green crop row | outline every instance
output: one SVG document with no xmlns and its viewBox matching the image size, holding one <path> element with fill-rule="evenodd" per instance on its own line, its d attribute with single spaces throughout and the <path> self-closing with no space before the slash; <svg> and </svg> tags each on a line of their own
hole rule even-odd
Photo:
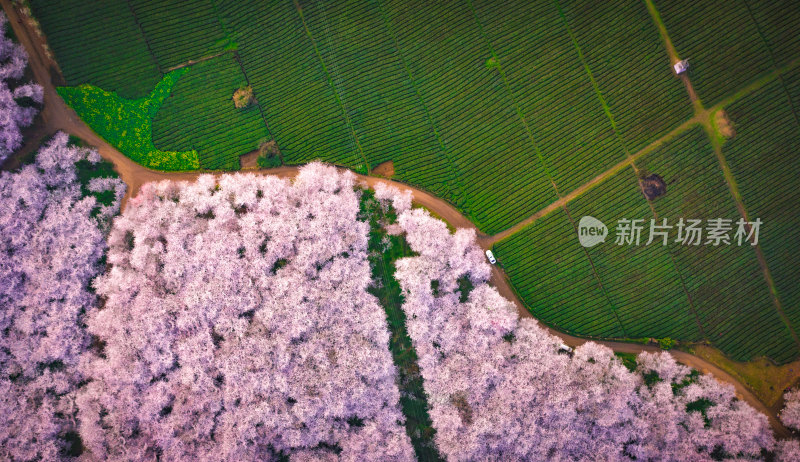
<svg viewBox="0 0 800 462">
<path fill-rule="evenodd" d="M 256 103 L 240 109 L 235 108 L 232 98 L 234 91 L 247 83 L 232 53 L 227 53 L 215 58 L 188 67 L 185 74 L 174 86 L 171 93 L 155 116 L 152 123 L 152 141 L 159 150 L 194 150 L 198 152 L 201 169 L 239 170 L 239 156 L 257 149 L 259 142 L 270 137 Z"/>
<path fill-rule="evenodd" d="M 574 228 L 564 211 L 559 210 L 548 215 L 494 246 L 495 251 L 518 294 L 535 316 L 545 322 L 573 334 L 604 337 L 628 337 L 616 317 L 614 309 L 610 304 L 583 249 L 578 244 Z"/>
<path fill-rule="evenodd" d="M 726 110 L 736 129 L 736 136 L 725 143 L 723 151 L 739 188 L 745 208 L 752 220 L 762 219 L 759 242 L 763 251 L 783 308 L 795 329 L 800 329 L 800 219 L 797 212 L 800 201 L 800 190 L 797 185 L 800 174 L 800 123 L 797 111 L 800 107 L 800 71 L 796 70 L 785 77 L 786 88 L 779 80 L 729 106 Z"/>
<path fill-rule="evenodd" d="M 587 249 L 587 253 L 628 337 L 670 337 L 685 340 L 695 340 L 699 338 L 697 321 L 690 314 L 688 301 L 677 272 L 666 247 L 659 244 L 644 245 L 648 239 L 649 221 L 654 216 L 640 189 L 636 174 L 630 167 L 614 175 L 568 204 L 568 210 L 577 223 L 583 215 L 597 218 L 608 226 L 610 235 L 605 243 Z M 639 245 L 629 244 L 617 245 L 615 241 L 617 222 L 622 219 L 643 219 L 645 226 Z M 573 232 L 573 245 L 579 245 Z"/>
<path fill-rule="evenodd" d="M 54 52 L 67 85 L 90 84 L 108 91 L 116 92 L 124 98 L 137 98 L 147 95 L 162 77 L 153 57 L 148 51 L 146 43 L 126 1 L 122 0 L 106 0 L 98 2 L 90 2 L 79 0 L 30 0 L 31 8 L 47 37 L 49 45 Z"/>
<path fill-rule="evenodd" d="M 307 35 L 302 21 L 292 2 L 260 3 L 262 2 L 219 1 L 217 7 L 224 25 L 238 45 L 237 52 L 257 98 L 265 113 L 271 129 L 286 161 L 295 164 L 321 159 L 365 172 L 366 166 L 336 98 L 335 90 L 330 84 L 313 45 Z"/>
<path fill-rule="evenodd" d="M 578 45 L 616 124 L 618 130 L 628 151 L 634 153 L 692 116 L 692 108 L 683 85 L 674 75 L 663 43 L 643 1 L 613 0 L 599 2 L 591 0 L 560 0 L 560 6 Z"/>
<path fill-rule="evenodd" d="M 374 167 L 382 162 L 393 160 L 396 177 L 438 191 L 458 202 L 460 195 L 453 169 L 433 130 L 424 106 L 416 90 L 416 85 L 395 45 L 394 38 L 387 29 L 382 7 L 378 2 L 345 3 L 311 4 L 303 9 L 303 16 L 341 102 L 348 112 L 350 123 L 370 166 Z"/>
<path fill-rule="evenodd" d="M 501 69 L 487 65 L 492 58 L 489 46 L 468 4 L 451 5 L 435 2 L 416 4 L 400 1 L 391 1 L 384 4 L 390 30 L 396 36 L 399 51 L 405 57 L 411 74 L 416 79 L 421 95 L 453 163 L 466 197 L 465 209 L 471 219 L 485 231 L 491 233 L 505 229 L 554 200 L 555 194 L 533 144 L 515 107 L 515 100 L 506 89 Z"/>
<path fill-rule="evenodd" d="M 506 2 L 507 8 L 498 8 L 495 2 L 480 0 L 473 3 L 475 11 L 488 39 L 492 44 L 509 84 L 555 183 L 562 194 L 572 191 L 625 158 L 624 152 L 602 107 L 558 9 L 549 3 L 520 1 Z"/>
<path fill-rule="evenodd" d="M 691 82 L 707 106 L 714 104 L 762 74 L 771 70 L 775 65 L 800 56 L 800 40 L 797 33 L 800 23 L 800 9 L 787 2 L 740 0 L 722 3 L 714 0 L 656 0 L 655 2 L 674 45 L 683 60 L 689 58 Z"/>
<path fill-rule="evenodd" d="M 228 40 L 217 17 L 212 0 L 160 0 L 156 2 L 149 0 L 130 0 L 131 8 L 161 68 L 165 70 L 181 64 L 220 52 L 231 45 Z"/>
</svg>

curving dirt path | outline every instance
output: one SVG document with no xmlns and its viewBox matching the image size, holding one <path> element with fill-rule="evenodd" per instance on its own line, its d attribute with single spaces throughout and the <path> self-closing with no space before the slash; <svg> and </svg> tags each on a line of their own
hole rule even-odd
<svg viewBox="0 0 800 462">
<path fill-rule="evenodd" d="M 163 172 L 151 170 L 136 163 L 121 153 L 90 129 L 58 95 L 53 82 L 62 80 L 57 64 L 48 58 L 44 46 L 44 39 L 38 35 L 29 20 L 8 0 L 0 0 L 2 6 L 19 41 L 25 48 L 29 56 L 29 64 L 35 79 L 44 89 L 44 107 L 40 116 L 44 126 L 36 133 L 52 134 L 60 130 L 76 136 L 97 148 L 102 157 L 112 162 L 128 188 L 122 203 L 123 209 L 129 198 L 136 194 L 144 183 L 163 180 L 192 180 L 205 173 L 222 174 L 221 172 Z M 358 181 L 365 186 L 373 187 L 377 182 L 390 182 L 402 190 L 410 190 L 415 203 L 430 209 L 454 227 L 474 229 L 478 237 L 478 245 L 487 250 L 498 238 L 481 233 L 477 227 L 448 202 L 422 190 L 390 180 L 357 174 Z M 775 412 L 763 404 L 751 391 L 729 374 L 711 363 L 685 352 L 672 351 L 673 356 L 682 363 L 734 386 L 737 396 L 768 416 L 772 427 L 778 437 L 787 437 L 790 433 L 778 420 Z M 504 297 L 514 302 L 521 317 L 532 318 L 531 314 L 514 291 L 505 274 L 498 266 L 493 266 L 490 281 Z M 611 348 L 616 352 L 637 354 L 643 351 L 655 352 L 661 350 L 655 346 L 600 340 L 592 340 Z M 271 169 L 253 170 L 243 170 L 248 173 L 269 174 L 285 177 L 295 177 L 299 167 L 286 166 Z M 561 338 L 568 346 L 578 346 L 589 340 L 560 332 L 542 324 L 551 334 Z M 33 138 L 19 151 L 28 152 L 35 148 L 40 138 Z"/>
</svg>

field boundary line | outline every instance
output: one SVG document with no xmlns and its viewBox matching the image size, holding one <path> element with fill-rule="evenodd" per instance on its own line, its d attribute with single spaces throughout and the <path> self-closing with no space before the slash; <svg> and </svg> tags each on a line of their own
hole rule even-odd
<svg viewBox="0 0 800 462">
<path fill-rule="evenodd" d="M 497 64 L 497 70 L 503 81 L 506 92 L 514 105 L 515 111 L 524 128 L 528 138 L 541 165 L 551 184 L 554 188 L 558 198 L 562 197 L 545 161 L 544 157 L 525 117 L 513 92 L 511 89 L 499 58 L 495 51 L 491 41 L 487 36 L 474 8 L 472 0 L 467 0 L 475 21 L 492 57 Z"/>
<path fill-rule="evenodd" d="M 149 41 L 145 33 L 141 24 L 138 20 L 135 10 L 130 0 L 126 0 L 126 3 L 136 24 L 145 43 L 149 53 L 157 69 L 162 76 L 165 74 L 160 65 L 153 51 Z"/>
<path fill-rule="evenodd" d="M 231 34 L 223 21 L 218 9 L 217 4 L 217 0 L 210 0 L 210 3 L 214 12 L 214 15 L 228 41 L 228 46 L 232 46 L 236 43 L 233 39 Z M 234 50 L 238 49 L 238 45 L 236 45 L 231 49 Z M 224 50 L 227 51 L 231 51 L 231 50 Z"/>
<path fill-rule="evenodd" d="M 349 116 L 346 107 L 340 97 L 338 92 L 320 52 L 316 42 L 313 37 L 307 24 L 300 5 L 297 0 L 294 0 L 295 9 L 303 24 L 304 29 L 308 39 L 310 40 L 331 89 L 343 115 L 346 123 L 350 131 L 352 138 L 366 168 L 367 175 L 371 170 L 370 165 L 364 153 Z"/>
<path fill-rule="evenodd" d="M 593 273 L 603 295 L 607 301 L 608 305 L 622 332 L 624 338 L 628 337 L 627 332 L 618 314 L 618 310 L 615 304 L 612 302 L 609 294 L 605 287 L 605 285 L 600 277 L 593 260 L 588 251 L 588 247 L 580 246 L 590 264 Z M 562 207 L 577 236 L 578 232 L 575 222 L 570 213 L 565 202 Z"/>
<path fill-rule="evenodd" d="M 226 50 L 212 55 L 205 56 L 196 60 L 191 60 L 166 69 L 165 70 L 167 73 L 172 71 L 204 62 L 221 56 L 225 54 L 230 52 L 232 50 Z"/>
<path fill-rule="evenodd" d="M 558 10 L 559 14 L 582 64 L 591 82 L 596 95 L 608 118 L 617 139 L 624 151 L 627 163 L 632 168 L 640 190 L 649 208 L 654 219 L 658 217 L 652 202 L 646 198 L 643 185 L 640 178 L 640 171 L 636 165 L 634 157 L 632 156 L 612 114 L 611 110 L 601 92 L 598 84 L 585 58 L 582 50 L 568 22 L 565 14 L 558 0 L 554 0 Z M 689 304 L 690 310 L 694 316 L 694 319 L 700 332 L 703 334 L 704 330 L 695 309 L 694 302 L 687 288 L 684 280 L 676 264 L 674 257 L 668 252 L 673 269 L 678 276 L 680 284 Z M 563 206 L 567 209 L 567 202 Z"/>
<path fill-rule="evenodd" d="M 703 125 L 707 135 L 710 139 L 721 170 L 728 186 L 733 200 L 740 215 L 745 221 L 749 222 L 749 216 L 742 199 L 735 177 L 732 172 L 722 151 L 722 146 L 712 120 L 713 115 L 716 111 L 708 113 L 708 117 Z M 767 261 L 760 244 L 757 244 L 752 246 L 764 278 L 769 290 L 775 308 L 781 320 L 785 325 L 797 345 L 800 349 L 800 339 L 783 309 L 777 289 L 768 266 Z"/>
<path fill-rule="evenodd" d="M 558 0 L 554 0 L 563 24 L 570 38 L 587 75 L 591 83 L 596 96 L 609 120 L 616 137 L 624 151 L 629 163 L 633 166 L 634 170 L 637 170 L 631 159 L 631 156 L 622 137 L 609 107 L 604 98 L 597 82 L 584 56 L 581 48 L 568 22 L 561 6 Z"/>
<path fill-rule="evenodd" d="M 431 127 L 439 145 L 441 151 L 447 161 L 451 177 L 457 187 L 465 211 L 469 214 L 469 207 L 464 188 L 459 176 L 455 170 L 455 162 L 451 159 L 446 146 L 439 132 L 428 107 L 425 103 L 414 76 L 407 62 L 405 55 L 400 47 L 395 33 L 392 27 L 385 11 L 382 0 L 377 0 L 384 23 L 384 27 L 391 37 L 397 53 L 410 80 L 413 88 L 418 99 L 425 112 L 428 122 Z"/>
<path fill-rule="evenodd" d="M 258 109 L 271 140 L 277 144 L 277 141 L 269 126 L 268 120 L 261 102 L 258 97 L 255 90 L 252 86 L 237 50 L 233 50 L 233 56 L 243 75 L 247 84 L 253 91 Z M 286 165 L 280 149 L 278 149 L 278 155 L 282 165 Z"/>
<path fill-rule="evenodd" d="M 672 42 L 667 29 L 657 9 L 651 0 L 644 0 L 646 6 L 651 19 L 656 27 L 669 60 L 672 65 L 681 60 Z M 695 302 L 686 284 L 686 280 L 678 266 L 674 251 L 668 247 L 667 253 L 670 257 L 673 268 L 678 276 L 682 288 L 689 302 L 689 308 L 700 333 L 705 340 L 710 341 L 707 335 L 704 327 L 695 307 Z M 686 73 L 679 76 L 685 87 L 696 116 L 703 113 L 704 109 L 701 101 L 694 89 L 692 84 Z M 658 215 L 652 202 L 647 200 L 655 219 L 657 219 Z"/>
<path fill-rule="evenodd" d="M 773 69 L 778 69 L 777 62 L 773 51 L 761 30 L 761 28 L 758 23 L 747 0 L 743 0 L 749 15 L 763 43 L 769 54 Z M 778 78 L 789 102 L 789 106 L 798 125 L 800 125 L 800 119 L 798 116 L 787 87 L 782 73 L 778 73 Z"/>
<path fill-rule="evenodd" d="M 238 46 L 233 48 L 224 50 L 216 55 L 208 57 L 202 58 L 194 63 L 195 64 L 227 53 L 232 52 L 233 56 L 243 75 L 248 86 L 252 89 L 259 112 L 267 130 L 270 139 L 277 144 L 277 141 L 269 125 L 267 116 L 261 101 L 259 99 L 257 94 L 250 81 L 246 70 L 238 53 Z M 229 45 L 235 43 L 231 34 L 223 21 L 218 9 L 216 0 L 211 0 L 210 2 L 214 11 L 214 14 L 223 32 L 228 40 Z M 282 165 L 286 165 L 282 153 L 278 147 L 278 156 Z"/>
</svg>

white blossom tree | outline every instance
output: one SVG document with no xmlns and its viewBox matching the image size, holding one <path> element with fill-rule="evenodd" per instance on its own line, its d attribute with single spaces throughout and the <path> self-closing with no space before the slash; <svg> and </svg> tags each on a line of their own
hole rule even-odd
<svg viewBox="0 0 800 462">
<path fill-rule="evenodd" d="M 356 219 L 360 204 L 353 186 L 354 175 L 313 163 L 301 169 L 295 181 L 252 175 L 202 176 L 194 183 L 147 183 L 114 224 L 109 240 L 110 272 L 96 281 L 97 292 L 107 299 L 104 308 L 89 315 L 89 331 L 105 345 L 96 357 L 86 362 L 85 373 L 93 380 L 81 390 L 78 400 L 81 436 L 93 455 L 102 459 L 141 460 L 158 456 L 167 460 L 271 460 L 283 453 L 295 460 L 411 460 L 414 454 L 404 428 L 384 312 L 374 297 L 367 292 L 371 274 L 366 257 L 368 224 Z"/>
<path fill-rule="evenodd" d="M 21 128 L 31 125 L 39 109 L 32 103 L 42 104 L 43 99 L 43 90 L 38 84 L 22 82 L 27 62 L 27 56 L 23 47 L 13 41 L 5 35 L 8 20 L 4 13 L 0 12 L 0 164 L 13 152 L 22 145 Z"/>
<path fill-rule="evenodd" d="M 98 263 L 105 249 L 101 223 L 117 210 L 124 185 L 119 179 L 107 179 L 104 187 L 97 185 L 96 190 L 111 189 L 117 190 L 116 200 L 99 214 L 92 212 L 98 208 L 94 195 L 84 195 L 76 173 L 75 163 L 81 161 L 93 164 L 99 161 L 98 153 L 67 145 L 67 136 L 61 133 L 39 151 L 34 164 L 25 166 L 18 173 L 3 172 L 0 178 L 0 445 L 0 458 L 6 460 L 52 460 L 81 446 L 77 441 L 75 390 L 85 378 L 77 371 L 81 355 L 90 345 L 90 339 L 82 327 L 85 314 L 96 305 L 96 296 L 88 290 L 90 281 L 101 269 Z"/>
<path fill-rule="evenodd" d="M 785 403 L 784 408 L 780 413 L 780 418 L 784 425 L 795 430 L 800 430 L 800 388 L 786 392 L 784 395 L 784 399 Z"/>
<path fill-rule="evenodd" d="M 777 443 L 776 451 L 775 449 L 776 460 L 782 462 L 796 462 L 800 461 L 800 443 L 796 440 L 782 440 Z"/>
<path fill-rule="evenodd" d="M 438 449 L 450 460 L 709 460 L 714 456 L 754 458 L 775 445 L 766 417 L 734 397 L 733 389 L 706 376 L 696 376 L 666 353 L 639 355 L 636 373 L 629 372 L 608 348 L 589 342 L 577 348 L 573 355 L 559 353 L 560 340 L 539 327 L 533 319 L 518 320 L 514 305 L 486 283 L 490 270 L 471 230 L 459 230 L 450 235 L 444 223 L 419 209 L 402 212 L 398 220 L 412 249 L 420 255 L 397 260 L 395 276 L 402 286 L 409 334 L 417 352 L 429 399 Z M 468 276 L 474 287 L 465 299 L 458 280 Z M 384 190 L 380 196 L 388 201 L 392 192 Z"/>
</svg>

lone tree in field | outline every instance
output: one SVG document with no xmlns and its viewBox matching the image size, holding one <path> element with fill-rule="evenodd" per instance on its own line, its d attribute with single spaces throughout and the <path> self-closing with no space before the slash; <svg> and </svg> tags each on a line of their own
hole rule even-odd
<svg viewBox="0 0 800 462">
<path fill-rule="evenodd" d="M 254 102 L 254 96 L 252 87 L 248 85 L 242 86 L 235 91 L 232 98 L 236 108 L 240 109 L 244 108 L 248 106 Z"/>
<path fill-rule="evenodd" d="M 262 168 L 267 168 L 276 167 L 281 165 L 280 151 L 276 142 L 267 138 L 263 138 L 259 143 L 258 148 L 259 155 L 257 161 L 258 166 Z"/>
<path fill-rule="evenodd" d="M 264 138 L 260 140 L 258 148 L 259 154 L 260 156 L 273 157 L 279 154 L 278 146 L 276 142 L 267 138 Z"/>
</svg>

